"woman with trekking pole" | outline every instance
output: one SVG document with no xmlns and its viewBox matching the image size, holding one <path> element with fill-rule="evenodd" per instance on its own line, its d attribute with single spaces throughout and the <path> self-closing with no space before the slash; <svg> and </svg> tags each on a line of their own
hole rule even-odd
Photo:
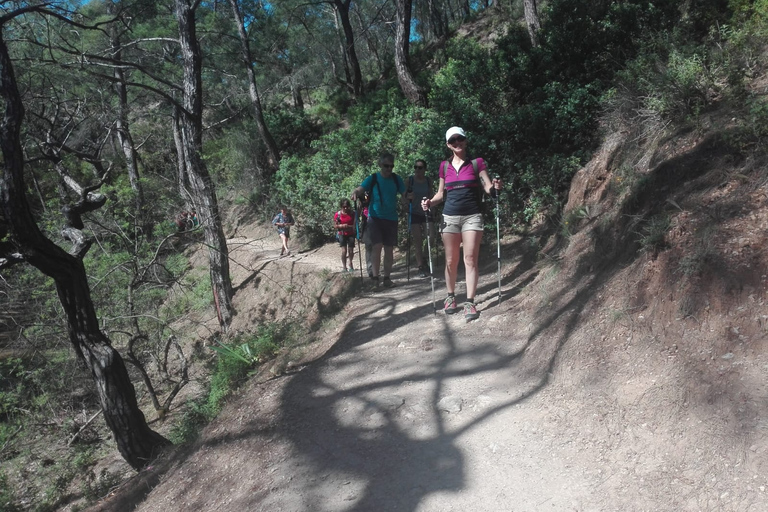
<svg viewBox="0 0 768 512">
<path fill-rule="evenodd" d="M 422 209 L 426 211 L 437 204 L 444 203 L 441 231 L 445 250 L 445 273 L 447 296 L 444 302 L 444 310 L 446 314 L 453 314 L 458 311 L 455 292 L 459 260 L 463 244 L 467 297 L 464 307 L 465 320 L 470 321 L 479 317 L 475 301 L 478 279 L 478 260 L 484 225 L 482 215 L 481 204 L 483 192 L 495 199 L 503 185 L 500 178 L 490 179 L 486 162 L 481 158 L 472 159 L 467 153 L 467 136 L 462 128 L 455 126 L 446 131 L 446 144 L 452 155 L 440 164 L 438 189 L 432 198 L 422 200 Z"/>
</svg>

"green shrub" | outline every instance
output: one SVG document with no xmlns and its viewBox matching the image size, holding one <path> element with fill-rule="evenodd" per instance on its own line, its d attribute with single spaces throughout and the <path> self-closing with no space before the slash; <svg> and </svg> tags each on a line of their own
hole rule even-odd
<svg viewBox="0 0 768 512">
<path fill-rule="evenodd" d="M 210 377 L 209 388 L 206 399 L 192 402 L 180 421 L 172 428 L 169 437 L 174 444 L 184 444 L 194 440 L 202 427 L 218 415 L 226 399 L 249 375 L 256 366 L 273 357 L 281 347 L 292 341 L 293 325 L 272 323 L 259 326 L 255 333 L 241 334 L 228 343 L 220 343 L 211 347 L 217 354 L 215 367 Z"/>
</svg>

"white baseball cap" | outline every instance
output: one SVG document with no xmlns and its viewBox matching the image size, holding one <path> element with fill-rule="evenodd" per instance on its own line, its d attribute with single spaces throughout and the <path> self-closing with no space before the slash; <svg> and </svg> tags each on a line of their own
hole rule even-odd
<svg viewBox="0 0 768 512">
<path fill-rule="evenodd" d="M 466 138 L 466 135 L 463 129 L 459 127 L 455 126 L 450 128 L 449 128 L 446 133 L 446 143 L 452 136 L 456 135 L 459 135 Z"/>
</svg>

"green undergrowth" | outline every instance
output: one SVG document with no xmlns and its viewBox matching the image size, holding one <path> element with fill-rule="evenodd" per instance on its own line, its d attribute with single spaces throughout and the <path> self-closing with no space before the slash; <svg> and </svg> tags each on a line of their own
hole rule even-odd
<svg viewBox="0 0 768 512">
<path fill-rule="evenodd" d="M 202 428 L 219 414 L 227 399 L 233 392 L 258 370 L 259 366 L 273 358 L 282 349 L 297 344 L 304 329 L 295 323 L 276 322 L 262 325 L 252 332 L 239 334 L 227 341 L 216 341 L 210 348 L 217 354 L 213 362 L 206 395 L 188 404 L 188 408 L 178 423 L 171 429 L 170 438 L 174 444 L 186 444 L 194 441 Z"/>
</svg>

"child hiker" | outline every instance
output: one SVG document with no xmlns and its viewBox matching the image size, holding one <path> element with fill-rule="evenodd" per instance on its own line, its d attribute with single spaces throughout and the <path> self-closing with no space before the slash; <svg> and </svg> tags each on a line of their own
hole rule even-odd
<svg viewBox="0 0 768 512">
<path fill-rule="evenodd" d="M 349 199 L 343 199 L 340 204 L 341 209 L 334 214 L 334 226 L 337 231 L 337 240 L 341 248 L 341 259 L 344 272 L 353 272 L 354 252 L 356 232 L 355 231 L 354 216 Z"/>
</svg>

